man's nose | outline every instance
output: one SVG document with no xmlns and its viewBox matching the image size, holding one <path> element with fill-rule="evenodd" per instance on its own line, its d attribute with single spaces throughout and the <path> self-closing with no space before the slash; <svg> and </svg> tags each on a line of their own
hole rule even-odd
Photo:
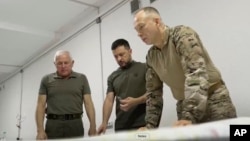
<svg viewBox="0 0 250 141">
<path fill-rule="evenodd" d="M 143 36 L 142 32 L 138 32 L 138 36 L 141 38 Z"/>
<path fill-rule="evenodd" d="M 66 66 L 65 63 L 62 63 L 62 67 L 65 67 Z"/>
<path fill-rule="evenodd" d="M 120 55 L 119 57 L 118 55 L 117 60 L 120 61 L 122 57 Z"/>
</svg>

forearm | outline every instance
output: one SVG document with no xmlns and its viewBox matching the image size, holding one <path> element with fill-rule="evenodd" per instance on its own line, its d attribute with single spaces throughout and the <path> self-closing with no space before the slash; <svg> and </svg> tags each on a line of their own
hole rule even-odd
<svg viewBox="0 0 250 141">
<path fill-rule="evenodd" d="M 146 117 L 145 115 L 146 127 L 149 128 L 155 128 L 159 126 L 159 123 L 161 119 L 163 104 L 163 96 L 162 98 L 163 90 L 163 84 L 153 69 L 149 67 L 146 74 L 146 88 L 148 95 L 147 94 L 146 107 Z"/>
<path fill-rule="evenodd" d="M 208 92 L 209 87 L 208 76 L 206 69 L 205 62 L 203 58 L 198 58 L 200 59 L 190 62 L 186 62 L 186 64 L 195 64 L 199 63 L 204 65 L 196 67 L 192 65 L 188 65 L 187 68 L 193 68 L 193 71 L 188 71 L 186 72 L 190 72 L 185 74 L 186 77 L 185 82 L 185 90 L 184 92 L 185 98 L 183 101 L 183 106 L 182 104 L 183 109 L 182 114 L 182 119 L 189 120 L 193 121 L 192 122 L 192 123 L 196 123 L 200 121 L 203 117 L 206 111 Z M 189 70 L 191 69 L 186 69 Z"/>
<path fill-rule="evenodd" d="M 36 111 L 36 118 L 37 132 L 44 132 L 44 123 L 45 111 L 45 107 L 38 105 Z"/>
<path fill-rule="evenodd" d="M 103 121 L 101 121 L 105 124 L 107 124 L 111 114 L 113 106 L 113 102 L 112 102 L 107 99 L 105 99 L 103 107 Z"/>
<path fill-rule="evenodd" d="M 191 73 L 187 73 L 186 75 L 185 86 L 185 92 L 184 90 L 185 99 L 184 99 L 182 104 L 183 110 L 181 114 L 181 118 L 185 120 L 190 120 L 193 122 L 191 123 L 196 123 L 200 121 L 203 117 L 206 111 L 206 109 L 208 93 L 209 86 L 208 77 L 204 68 L 206 67 L 204 67 L 196 70 Z"/>
<path fill-rule="evenodd" d="M 192 123 L 196 123 L 200 121 L 203 117 L 206 111 L 206 109 L 209 85 L 208 79 L 208 75 L 206 69 L 205 62 L 203 58 L 198 58 L 200 59 L 190 62 L 186 62 L 186 64 L 195 64 L 199 63 L 204 65 L 196 67 L 192 65 L 188 65 L 187 68 L 193 68 L 193 71 L 190 71 L 190 69 L 186 69 L 189 70 L 185 75 L 186 76 L 185 83 L 185 89 L 184 93 L 185 97 L 182 107 L 183 107 L 182 115 L 182 119 L 189 120 L 193 121 L 192 122 Z"/>
<path fill-rule="evenodd" d="M 86 107 L 86 112 L 90 123 L 90 127 L 92 128 L 96 128 L 96 123 L 95 114 L 95 110 L 94 106 L 92 102 L 87 102 L 89 103 L 85 105 Z"/>
<path fill-rule="evenodd" d="M 181 119 L 187 120 L 191 120 L 193 122 L 191 123 L 196 123 L 200 121 L 203 117 L 206 111 L 207 97 L 208 96 L 203 95 L 198 92 L 193 92 L 190 97 L 186 98 L 183 102 L 183 106 L 182 104 L 183 109 L 181 115 Z"/>
<path fill-rule="evenodd" d="M 147 99 L 148 93 L 145 93 L 145 94 L 137 98 L 135 98 L 135 102 L 137 106 L 138 105 L 141 104 L 146 103 Z"/>
<path fill-rule="evenodd" d="M 148 95 L 146 105 L 146 117 L 145 115 L 146 127 L 149 128 L 157 128 L 159 125 L 161 119 L 163 104 L 162 89 L 158 89 L 160 90 L 155 91 Z"/>
</svg>

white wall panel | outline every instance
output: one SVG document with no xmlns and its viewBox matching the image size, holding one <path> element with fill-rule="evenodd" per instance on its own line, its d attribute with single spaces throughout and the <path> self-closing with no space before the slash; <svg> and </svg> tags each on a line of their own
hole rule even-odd
<svg viewBox="0 0 250 141">
<path fill-rule="evenodd" d="M 18 120 L 20 115 L 20 111 L 21 93 L 21 75 L 22 74 L 18 73 L 6 82 L 2 84 L 1 83 L 0 100 L 0 135 L 4 132 L 6 132 L 6 136 L 14 140 L 17 138 L 19 129 L 17 128 Z"/>
</svg>

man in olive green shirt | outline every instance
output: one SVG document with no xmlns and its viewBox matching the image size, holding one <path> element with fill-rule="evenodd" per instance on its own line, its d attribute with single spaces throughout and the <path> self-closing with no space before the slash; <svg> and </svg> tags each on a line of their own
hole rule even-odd
<svg viewBox="0 0 250 141">
<path fill-rule="evenodd" d="M 74 62 L 69 52 L 67 51 L 57 51 L 55 55 L 54 62 L 56 68 L 56 72 L 44 76 L 41 81 L 36 112 L 37 135 L 36 139 L 40 140 L 51 139 L 57 139 L 77 137 L 84 137 L 84 131 L 82 119 L 83 108 L 83 104 L 84 104 L 90 123 L 89 135 L 96 135 L 95 111 L 91 96 L 91 93 L 87 78 L 84 74 L 78 73 L 73 71 L 72 69 Z M 45 113 L 47 119 L 45 129 L 44 128 L 44 121 Z"/>
<path fill-rule="evenodd" d="M 144 7 L 135 13 L 134 24 L 135 29 L 137 32 L 139 37 L 148 45 L 153 45 L 149 50 L 147 56 L 147 61 L 148 69 L 146 77 L 147 83 L 146 85 L 148 94 L 150 93 L 147 104 L 146 123 L 147 123 L 146 128 L 156 128 L 162 112 L 163 102 L 162 96 L 163 90 L 163 83 L 167 84 L 170 88 L 174 97 L 177 101 L 177 113 L 178 121 L 174 124 L 177 126 L 182 126 L 190 124 L 206 122 L 236 117 L 236 111 L 231 99 L 228 91 L 219 71 L 212 62 L 197 33 L 189 27 L 185 26 L 178 26 L 170 28 L 162 22 L 159 12 L 154 7 Z"/>
<path fill-rule="evenodd" d="M 145 126 L 145 113 L 146 103 L 145 105 L 146 97 L 146 93 L 145 95 L 146 89 L 145 85 L 146 81 L 145 79 L 146 69 L 147 69 L 145 63 L 142 63 L 134 61 L 131 56 L 132 52 L 128 42 L 124 39 L 118 39 L 112 43 L 112 48 L 113 54 L 116 60 L 120 67 L 111 74 L 108 78 L 108 83 L 107 94 L 103 106 L 103 120 L 98 130 L 98 133 L 105 133 L 110 115 L 112 111 L 114 101 L 116 96 L 116 113 L 115 128 L 115 132 L 120 131 L 137 129 L 142 126 Z"/>
</svg>

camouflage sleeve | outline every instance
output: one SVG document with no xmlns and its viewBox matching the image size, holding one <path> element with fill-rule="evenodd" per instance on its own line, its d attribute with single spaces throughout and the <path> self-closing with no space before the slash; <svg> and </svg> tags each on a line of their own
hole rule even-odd
<svg viewBox="0 0 250 141">
<path fill-rule="evenodd" d="M 163 94 L 163 84 L 161 80 L 160 80 L 158 76 L 152 68 L 148 67 L 146 75 L 146 87 L 148 95 L 147 97 L 146 106 L 146 117 L 145 115 L 146 127 L 149 128 L 155 128 L 159 126 L 159 123 L 161 119 L 163 103 L 162 92 Z"/>
<path fill-rule="evenodd" d="M 182 105 L 183 109 L 181 115 L 182 119 L 189 120 L 190 120 L 194 123 L 196 123 L 203 118 L 206 108 L 207 98 L 209 85 L 208 80 L 208 75 L 206 69 L 206 62 L 204 58 L 203 47 L 198 35 L 195 31 L 188 27 L 181 26 L 177 26 L 175 30 L 174 35 L 174 41 L 176 45 L 176 49 L 181 58 L 181 62 L 183 69 L 184 70 L 186 79 L 185 80 L 185 98 Z"/>
</svg>

